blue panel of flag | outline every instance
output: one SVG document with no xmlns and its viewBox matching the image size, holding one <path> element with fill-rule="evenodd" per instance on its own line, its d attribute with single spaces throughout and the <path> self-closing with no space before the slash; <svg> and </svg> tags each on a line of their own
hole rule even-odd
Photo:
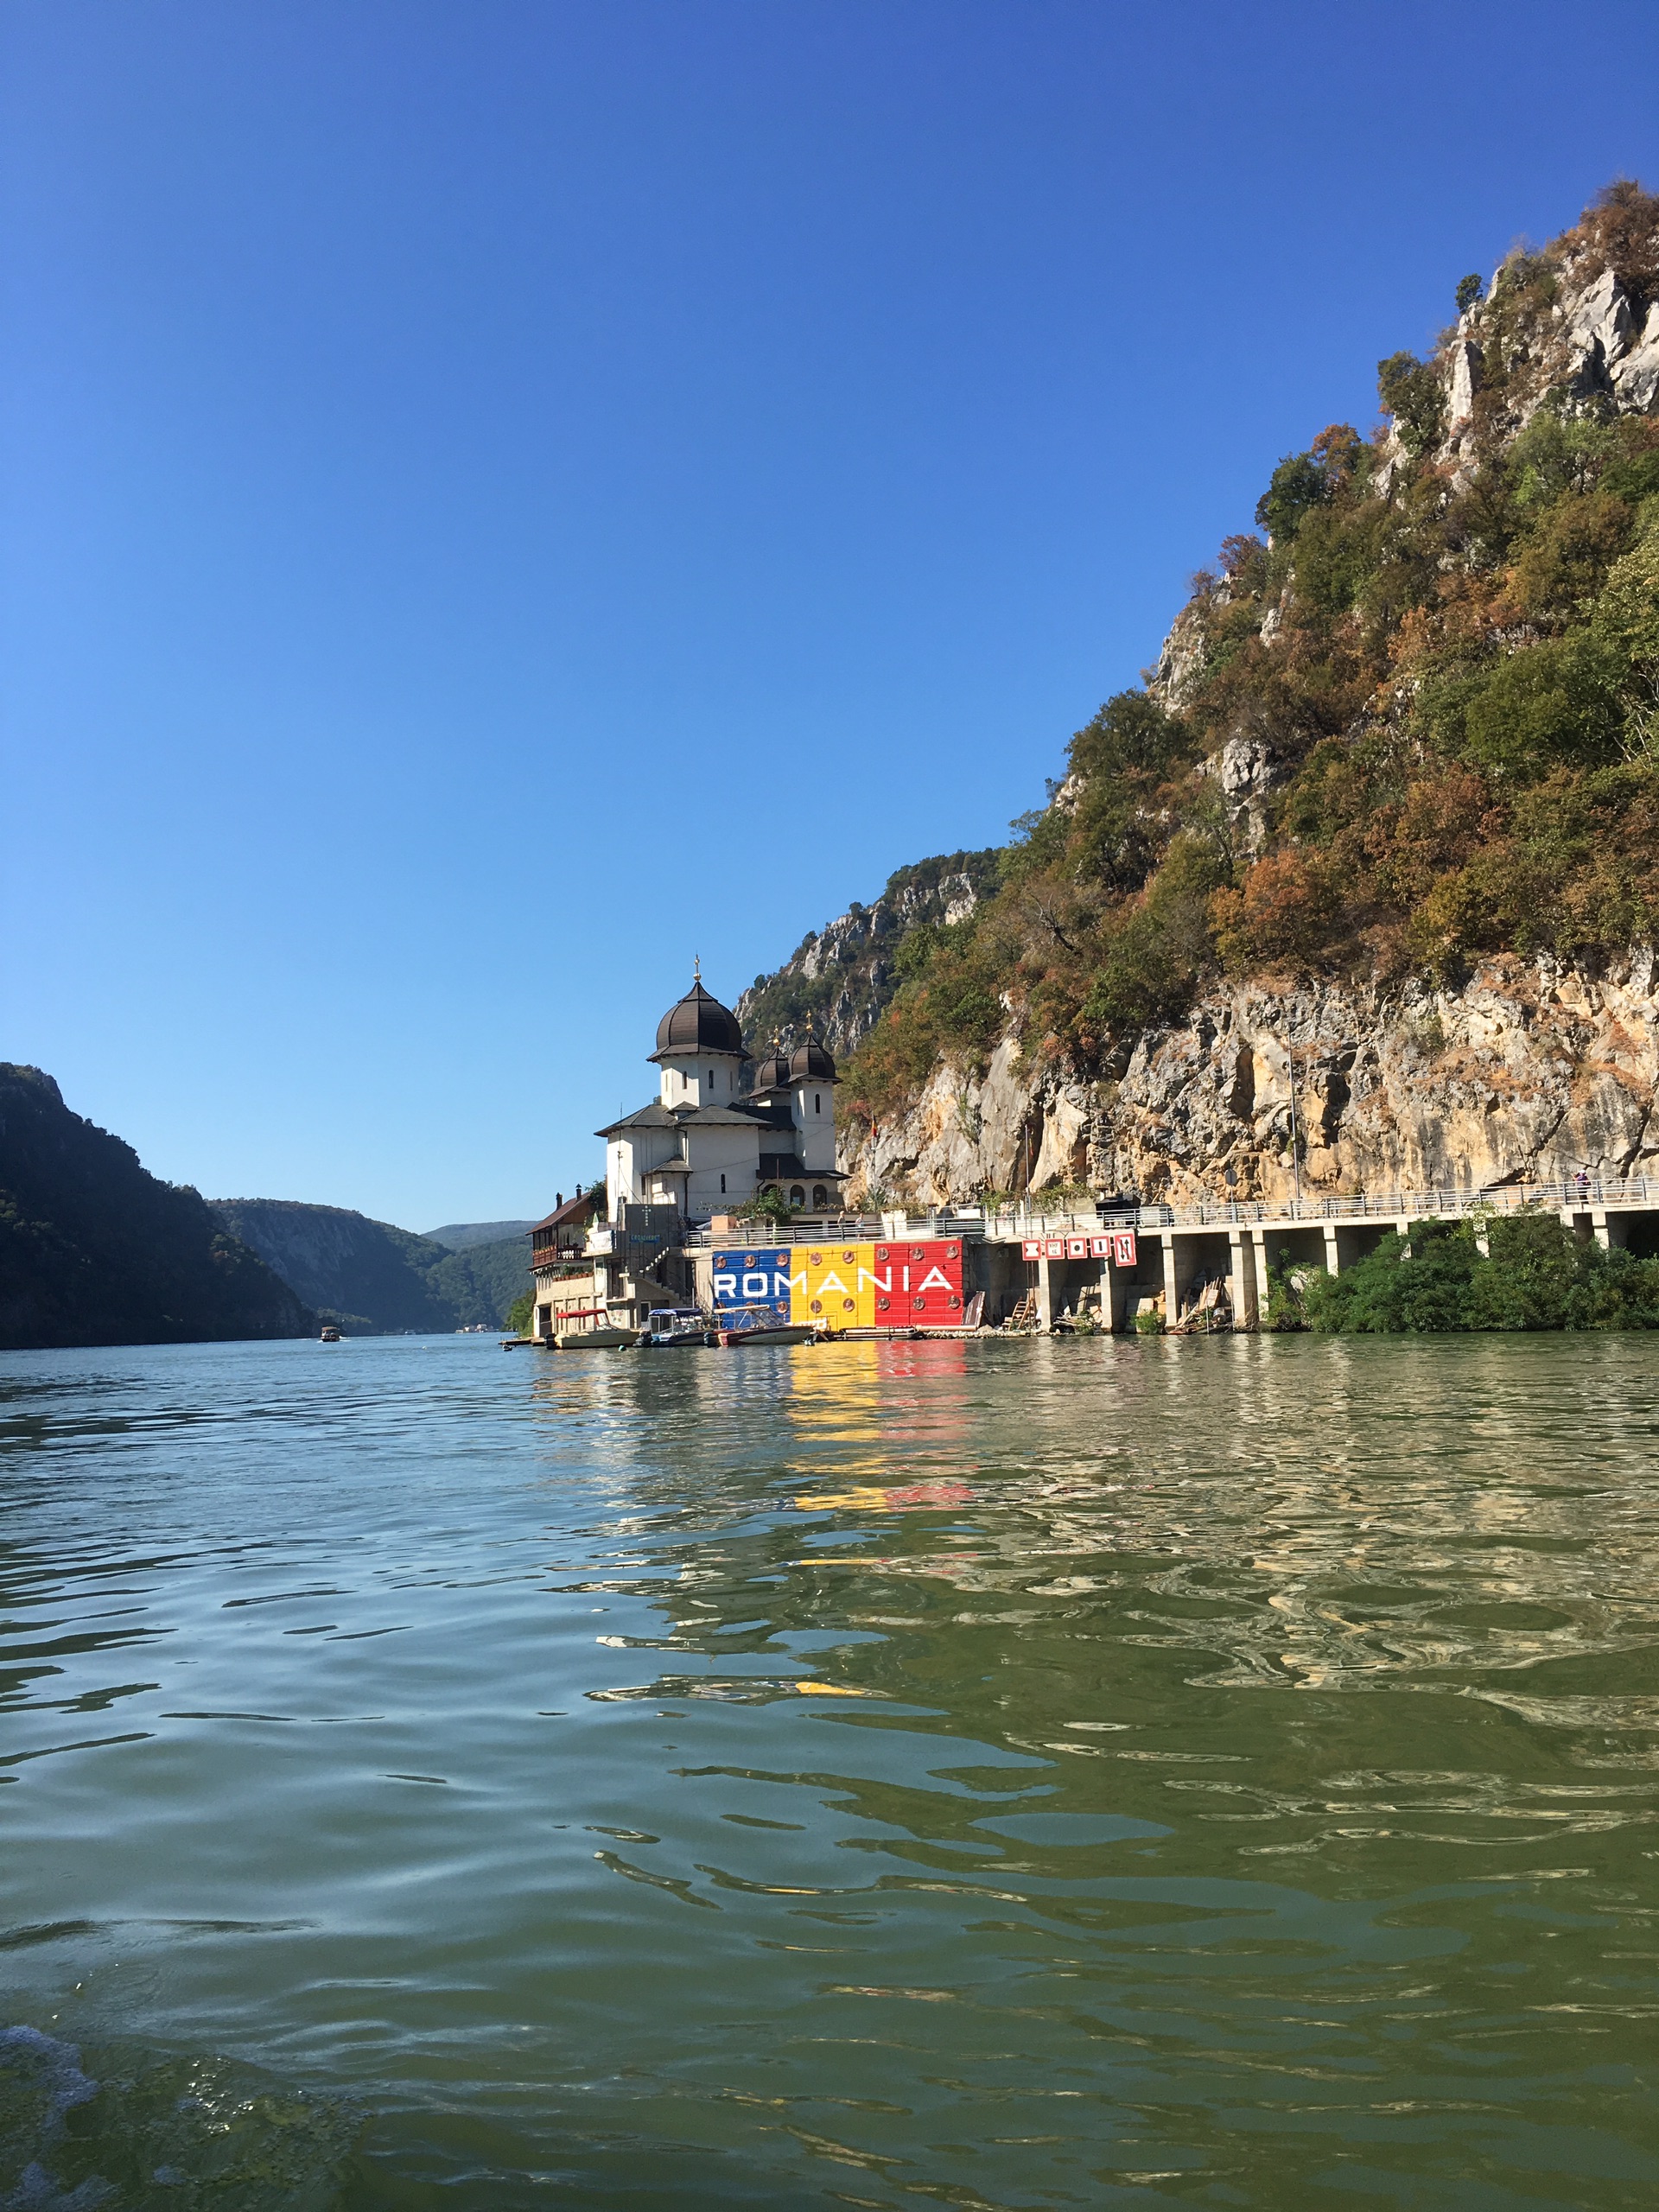
<svg viewBox="0 0 1659 2212">
<path fill-rule="evenodd" d="M 715 1325 L 737 1329 L 786 1326 L 791 1321 L 790 1249 L 751 1247 L 718 1249 L 714 1254 L 713 1279 Z"/>
</svg>

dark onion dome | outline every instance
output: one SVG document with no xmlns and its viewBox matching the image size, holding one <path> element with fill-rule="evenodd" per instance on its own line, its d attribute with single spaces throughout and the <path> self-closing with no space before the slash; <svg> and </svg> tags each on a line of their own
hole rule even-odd
<svg viewBox="0 0 1659 2212">
<path fill-rule="evenodd" d="M 830 1054 L 810 1033 L 796 1048 L 789 1061 L 789 1077 L 791 1081 L 811 1080 L 834 1083 L 836 1079 L 836 1067 Z"/>
<path fill-rule="evenodd" d="M 735 1015 L 704 990 L 700 980 L 694 981 L 691 989 L 663 1016 L 657 1031 L 657 1050 L 650 1058 L 655 1060 L 667 1057 L 710 1052 L 746 1057 L 740 1026 Z"/>
<path fill-rule="evenodd" d="M 772 1052 L 757 1065 L 753 1071 L 751 1086 L 752 1093 L 760 1093 L 787 1087 L 791 1080 L 789 1061 L 782 1052 L 780 1041 L 774 1038 Z"/>
</svg>

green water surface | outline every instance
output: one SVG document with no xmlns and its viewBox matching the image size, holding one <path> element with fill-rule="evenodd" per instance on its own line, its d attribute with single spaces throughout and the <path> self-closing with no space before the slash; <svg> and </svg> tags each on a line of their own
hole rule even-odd
<svg viewBox="0 0 1659 2212">
<path fill-rule="evenodd" d="M 0 1356 L 0 2025 L 35 2031 L 0 2038 L 0 2206 L 323 2208 L 1116 2206 L 1644 2207 L 1659 2203 L 1655 2072 L 1659 1837 L 1659 1343 L 1497 1339 L 1029 1341 L 546 1357 L 461 1338 Z"/>
</svg>

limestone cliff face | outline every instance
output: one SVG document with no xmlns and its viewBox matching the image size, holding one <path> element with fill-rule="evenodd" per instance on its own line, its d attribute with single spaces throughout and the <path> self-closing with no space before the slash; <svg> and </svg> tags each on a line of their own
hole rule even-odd
<svg viewBox="0 0 1659 2212">
<path fill-rule="evenodd" d="M 1142 1037 L 1121 1081 L 1090 1084 L 1030 1060 L 1013 1037 L 1001 1040 L 982 1078 L 940 1067 L 909 1111 L 848 1135 L 842 1164 L 856 1176 L 850 1195 L 934 1205 L 1066 1180 L 1180 1204 L 1202 1198 L 1284 1198 L 1293 1194 L 1292 1069 L 1304 1194 L 1482 1187 L 1505 1182 L 1659 1172 L 1659 1020 L 1654 954 L 1647 950 L 1609 965 L 1495 956 L 1456 989 L 1414 981 L 1390 988 L 1244 983 L 1213 991 L 1180 1027 Z"/>
</svg>

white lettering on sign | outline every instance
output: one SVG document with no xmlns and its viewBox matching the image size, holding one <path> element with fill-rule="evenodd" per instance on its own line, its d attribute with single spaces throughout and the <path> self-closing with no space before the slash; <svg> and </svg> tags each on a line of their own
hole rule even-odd
<svg viewBox="0 0 1659 2212">
<path fill-rule="evenodd" d="M 847 1286 L 831 1271 L 824 1275 L 818 1287 L 821 1293 L 827 1294 L 832 1291 L 845 1294 Z"/>
<path fill-rule="evenodd" d="M 858 1274 L 858 1282 L 861 1289 L 868 1284 L 883 1292 L 890 1292 L 892 1287 L 892 1268 L 890 1265 L 885 1276 L 879 1273 L 861 1268 Z"/>
<path fill-rule="evenodd" d="M 725 1294 L 735 1296 L 738 1279 L 734 1274 L 715 1273 L 712 1279 L 714 1290 L 716 1295 Z"/>
<path fill-rule="evenodd" d="M 949 1280 L 941 1269 L 935 1266 L 927 1274 L 918 1287 L 922 1293 L 937 1287 L 948 1292 L 950 1287 Z"/>
<path fill-rule="evenodd" d="M 752 1274 L 747 1273 L 742 1277 L 742 1295 L 746 1298 L 766 1298 L 769 1290 L 769 1277 L 764 1273 L 756 1272 Z"/>
</svg>

